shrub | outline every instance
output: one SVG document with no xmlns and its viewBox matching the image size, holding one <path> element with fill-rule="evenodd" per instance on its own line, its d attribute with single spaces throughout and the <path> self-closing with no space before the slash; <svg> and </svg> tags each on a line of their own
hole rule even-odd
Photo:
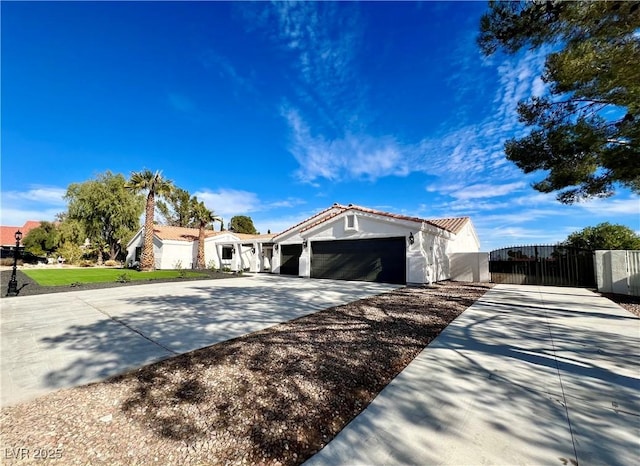
<svg viewBox="0 0 640 466">
<path fill-rule="evenodd" d="M 108 267 L 116 267 L 120 266 L 119 262 L 118 262 L 114 260 L 108 260 L 104 262 L 104 265 Z"/>
<path fill-rule="evenodd" d="M 13 258 L 4 258 L 0 259 L 0 265 L 5 266 L 13 266 Z M 20 262 L 19 260 L 18 262 Z"/>
<path fill-rule="evenodd" d="M 217 270 L 217 268 L 215 260 L 212 259 L 208 262 L 207 267 L 207 268 L 213 271 Z"/>
<path fill-rule="evenodd" d="M 121 274 L 116 278 L 116 282 L 119 283 L 127 283 L 131 281 L 131 279 L 128 273 L 127 274 L 126 272 Z"/>
<path fill-rule="evenodd" d="M 55 253 L 56 257 L 59 256 L 63 257 L 66 264 L 75 264 L 79 263 L 80 259 L 82 258 L 83 252 L 82 248 L 79 246 L 69 242 L 65 242 L 59 247 Z"/>
<path fill-rule="evenodd" d="M 174 263 L 174 264 L 173 268 L 177 270 L 181 270 L 183 269 L 182 262 L 181 260 L 176 260 Z"/>
<path fill-rule="evenodd" d="M 178 278 L 187 278 L 187 271 L 184 269 L 180 269 L 179 273 Z"/>
<path fill-rule="evenodd" d="M 94 263 L 92 261 L 88 260 L 83 260 L 78 263 L 78 265 L 81 267 L 93 267 L 94 265 Z"/>
</svg>

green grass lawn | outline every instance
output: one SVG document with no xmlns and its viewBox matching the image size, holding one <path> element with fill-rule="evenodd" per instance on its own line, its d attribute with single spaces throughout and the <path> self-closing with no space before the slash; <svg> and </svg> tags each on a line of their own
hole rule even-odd
<svg viewBox="0 0 640 466">
<path fill-rule="evenodd" d="M 42 286 L 57 286 L 70 285 L 76 283 L 89 283 L 116 282 L 123 274 L 127 274 L 131 281 L 163 279 L 177 278 L 182 276 L 183 278 L 202 277 L 206 276 L 206 274 L 191 271 L 169 270 L 159 270 L 151 272 L 140 272 L 129 269 L 91 268 L 80 268 L 76 269 L 23 269 L 22 272 Z"/>
</svg>

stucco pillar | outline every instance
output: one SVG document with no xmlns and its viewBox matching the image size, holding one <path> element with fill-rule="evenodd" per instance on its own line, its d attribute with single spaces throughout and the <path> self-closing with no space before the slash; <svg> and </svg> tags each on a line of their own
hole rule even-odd
<svg viewBox="0 0 640 466">
<path fill-rule="evenodd" d="M 310 253 L 311 247 L 309 243 L 307 243 L 307 247 L 305 247 L 303 242 L 303 247 L 301 255 L 299 259 L 299 277 L 310 278 Z"/>
<path fill-rule="evenodd" d="M 278 243 L 275 243 L 273 248 L 273 252 L 271 264 L 271 272 L 276 274 L 280 274 L 280 248 Z"/>
<path fill-rule="evenodd" d="M 407 283 L 422 284 L 427 283 L 431 283 L 429 274 L 427 257 L 424 250 L 425 246 L 424 236 L 424 232 L 417 232 L 414 236 L 414 244 L 410 244 L 409 240 L 407 240 Z"/>
</svg>

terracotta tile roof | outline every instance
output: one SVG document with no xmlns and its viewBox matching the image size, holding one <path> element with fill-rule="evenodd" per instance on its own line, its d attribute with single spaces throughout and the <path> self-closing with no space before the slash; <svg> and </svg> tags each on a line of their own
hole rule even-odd
<svg viewBox="0 0 640 466">
<path fill-rule="evenodd" d="M 470 220 L 470 217 L 455 217 L 457 218 L 452 218 L 434 219 L 428 220 L 428 222 L 443 229 L 451 232 L 457 235 Z"/>
<path fill-rule="evenodd" d="M 253 240 L 262 241 L 269 241 L 273 239 L 276 235 L 277 234 L 246 234 L 242 233 L 228 232 L 236 236 L 242 240 L 249 241 Z"/>
<path fill-rule="evenodd" d="M 37 221 L 28 221 L 22 226 L 0 226 L 0 242 L 2 246 L 15 246 L 15 234 L 19 229 L 23 234 L 23 238 L 31 230 L 40 226 L 41 222 Z"/>
<path fill-rule="evenodd" d="M 442 219 L 426 219 L 387 212 L 354 205 L 346 205 L 334 204 L 333 206 L 311 217 L 284 232 L 289 231 L 311 221 L 308 225 L 301 229 L 301 233 L 318 225 L 328 221 L 345 212 L 351 210 L 402 220 L 420 223 L 426 223 L 455 234 L 459 233 L 464 226 L 469 221 L 469 217 L 450 218 Z M 312 221 L 315 217 L 317 221 Z"/>
<path fill-rule="evenodd" d="M 325 218 L 322 216 L 334 209 L 339 209 L 342 207 L 335 203 L 334 205 L 302 221 L 287 229 L 282 232 L 275 235 L 275 237 L 280 236 L 299 227 L 309 221 L 317 217 L 320 217 L 322 221 Z M 331 218 L 332 218 L 345 210 L 340 210 L 334 214 L 331 214 Z"/>
<path fill-rule="evenodd" d="M 159 239 L 166 240 L 191 241 L 197 240 L 199 235 L 199 229 L 195 228 L 178 227 L 174 226 L 158 225 L 154 225 L 154 233 Z M 205 230 L 205 237 L 215 236 L 225 232 L 209 230 Z"/>
<path fill-rule="evenodd" d="M 154 232 L 155 236 L 162 240 L 191 241 L 197 240 L 199 236 L 199 229 L 195 228 L 178 227 L 174 226 L 158 225 L 154 225 Z M 276 235 L 272 234 L 257 235 L 237 233 L 226 230 L 227 231 L 221 231 L 205 230 L 205 238 L 219 236 L 225 234 L 230 234 L 235 236 L 244 241 L 258 240 L 267 241 L 271 240 Z"/>
</svg>

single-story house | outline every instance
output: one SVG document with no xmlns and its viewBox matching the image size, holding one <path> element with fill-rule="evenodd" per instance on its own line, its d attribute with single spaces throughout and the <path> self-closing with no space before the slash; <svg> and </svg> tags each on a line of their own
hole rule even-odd
<svg viewBox="0 0 640 466">
<path fill-rule="evenodd" d="M 370 281 L 404 284 L 422 284 L 447 279 L 478 280 L 484 258 L 475 229 L 469 217 L 425 219 L 386 212 L 353 205 L 334 205 L 276 235 L 247 235 L 226 231 L 218 232 L 207 230 L 205 240 L 205 263 L 210 267 L 298 276 L 302 277 Z M 196 261 L 198 236 L 198 229 L 161 226 L 155 225 L 154 230 L 154 241 L 156 268 L 191 268 Z M 129 242 L 127 262 L 139 259 L 142 243 L 142 230 Z"/>
<path fill-rule="evenodd" d="M 235 271 L 242 270 L 257 272 L 270 271 L 273 234 L 263 235 L 253 235 L 237 233 L 230 231 L 221 231 L 205 230 L 205 265 L 209 268 L 221 269 L 228 268 Z M 197 257 L 199 230 L 194 228 L 154 225 L 154 253 L 156 269 L 190 269 L 195 266 Z M 126 263 L 139 262 L 143 243 L 143 226 L 127 245 L 127 254 Z"/>
<path fill-rule="evenodd" d="M 359 206 L 335 204 L 329 208 L 275 236 L 272 269 L 274 273 L 296 275 L 304 277 L 370 281 L 404 284 L 422 284 L 452 278 L 452 257 L 459 253 L 479 253 L 480 244 L 471 220 L 467 217 L 436 219 L 424 219 L 375 210 Z"/>
</svg>

